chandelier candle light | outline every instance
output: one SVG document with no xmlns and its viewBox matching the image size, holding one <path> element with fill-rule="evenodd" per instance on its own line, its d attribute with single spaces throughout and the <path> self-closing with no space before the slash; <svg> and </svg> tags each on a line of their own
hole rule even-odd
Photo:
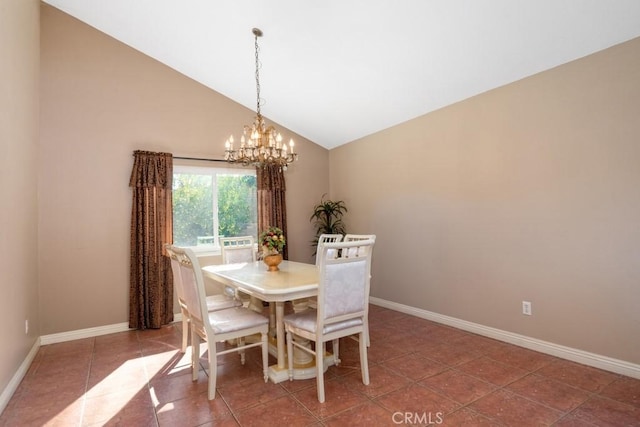
<svg viewBox="0 0 640 427">
<path fill-rule="evenodd" d="M 263 33 L 259 28 L 253 28 L 252 32 L 255 37 L 255 57 L 256 65 L 255 74 L 257 94 L 257 103 L 256 116 L 251 126 L 245 125 L 239 148 L 234 150 L 234 139 L 232 134 L 225 143 L 225 160 L 230 163 L 241 163 L 246 166 L 250 165 L 260 167 L 273 164 L 279 166 L 285 171 L 289 164 L 297 160 L 298 156 L 294 151 L 294 142 L 292 138 L 288 145 L 282 142 L 282 136 L 272 125 L 267 126 L 261 112 L 260 86 L 259 77 L 258 37 L 262 37 Z"/>
</svg>

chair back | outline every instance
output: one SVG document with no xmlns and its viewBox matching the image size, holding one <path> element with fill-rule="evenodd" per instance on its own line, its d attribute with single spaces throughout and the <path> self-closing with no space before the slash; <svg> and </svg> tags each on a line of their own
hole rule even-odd
<svg viewBox="0 0 640 427">
<path fill-rule="evenodd" d="M 343 237 L 341 234 L 321 234 L 318 238 L 317 246 L 316 251 L 316 265 L 319 265 L 320 257 L 322 250 L 322 246 L 326 243 L 332 243 L 341 242 Z M 329 256 L 334 258 L 337 257 L 337 250 L 332 250 L 329 254 Z"/>
<path fill-rule="evenodd" d="M 176 292 L 178 301 L 181 306 L 185 305 L 184 300 L 184 292 L 183 288 L 179 262 L 176 254 L 173 250 L 173 246 L 170 244 L 165 244 L 164 246 L 169 256 L 171 264 L 171 268 L 173 277 L 173 285 Z"/>
<path fill-rule="evenodd" d="M 349 242 L 367 240 L 373 240 L 375 244 L 376 234 L 345 234 L 343 242 Z M 343 256 L 347 255 L 350 256 L 357 255 L 358 248 L 351 248 L 345 253 L 343 253 Z"/>
<path fill-rule="evenodd" d="M 253 236 L 242 236 L 240 237 L 220 237 L 220 242 L 222 257 L 222 263 L 225 264 L 247 262 L 251 262 L 256 261 L 256 251 L 254 245 L 255 240 Z"/>
<path fill-rule="evenodd" d="M 208 333 L 210 329 L 205 327 L 205 323 L 208 324 L 208 312 L 206 304 L 206 295 L 201 267 L 197 258 L 191 249 L 173 246 L 169 249 L 175 254 L 178 262 L 182 285 L 183 289 L 184 301 L 189 312 L 191 321 L 201 328 L 206 328 Z"/>
<path fill-rule="evenodd" d="M 353 325 L 364 324 L 367 316 L 370 287 L 371 256 L 375 241 L 372 239 L 347 242 L 325 243 L 322 247 L 319 268 L 319 280 L 316 334 L 322 334 L 331 331 L 331 324 L 338 322 L 353 321 Z M 337 258 L 330 255 L 332 251 L 340 251 L 343 255 Z M 354 255 L 344 255 L 351 253 Z"/>
</svg>

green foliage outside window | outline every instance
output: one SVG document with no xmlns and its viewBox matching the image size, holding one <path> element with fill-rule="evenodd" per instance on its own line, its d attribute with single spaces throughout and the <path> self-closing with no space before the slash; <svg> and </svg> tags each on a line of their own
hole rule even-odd
<svg viewBox="0 0 640 427">
<path fill-rule="evenodd" d="M 218 210 L 219 226 L 218 230 L 220 236 L 233 237 L 251 235 L 256 236 L 257 210 L 256 177 L 249 175 L 222 175 L 218 177 Z"/>
<path fill-rule="evenodd" d="M 182 246 L 193 246 L 215 243 L 214 226 L 218 225 L 218 235 L 231 237 L 246 235 L 252 235 L 257 236 L 257 220 L 256 177 L 252 175 L 217 175 L 217 204 L 218 216 L 214 225 L 214 208 L 215 174 L 174 173 L 173 180 L 173 232 L 174 244 Z"/>
<path fill-rule="evenodd" d="M 197 236 L 213 236 L 213 208 L 212 177 L 208 175 L 182 174 L 174 174 L 173 181 L 173 231 L 174 243 L 181 246 L 194 246 L 198 245 Z"/>
</svg>

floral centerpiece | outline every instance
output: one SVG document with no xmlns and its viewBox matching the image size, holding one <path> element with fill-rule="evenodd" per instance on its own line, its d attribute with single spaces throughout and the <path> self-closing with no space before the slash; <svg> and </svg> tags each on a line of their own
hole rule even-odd
<svg viewBox="0 0 640 427">
<path fill-rule="evenodd" d="M 268 271 L 279 271 L 278 265 L 282 262 L 282 255 L 281 253 L 286 243 L 286 241 L 282 230 L 277 227 L 270 226 L 267 230 L 262 232 L 259 237 L 259 242 L 263 249 L 264 262 L 268 267 Z"/>
<path fill-rule="evenodd" d="M 280 228 L 271 226 L 267 230 L 262 232 L 260 235 L 259 241 L 263 248 L 264 255 L 271 254 L 281 253 L 286 243 L 286 241 L 283 232 Z"/>
</svg>

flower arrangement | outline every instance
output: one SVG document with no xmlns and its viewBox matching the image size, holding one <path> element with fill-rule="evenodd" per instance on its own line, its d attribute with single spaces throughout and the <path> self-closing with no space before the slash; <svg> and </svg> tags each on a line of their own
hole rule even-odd
<svg viewBox="0 0 640 427">
<path fill-rule="evenodd" d="M 265 253 L 281 253 L 286 243 L 286 241 L 282 230 L 277 227 L 270 226 L 266 231 L 264 231 L 260 234 L 259 243 L 263 246 Z"/>
</svg>

